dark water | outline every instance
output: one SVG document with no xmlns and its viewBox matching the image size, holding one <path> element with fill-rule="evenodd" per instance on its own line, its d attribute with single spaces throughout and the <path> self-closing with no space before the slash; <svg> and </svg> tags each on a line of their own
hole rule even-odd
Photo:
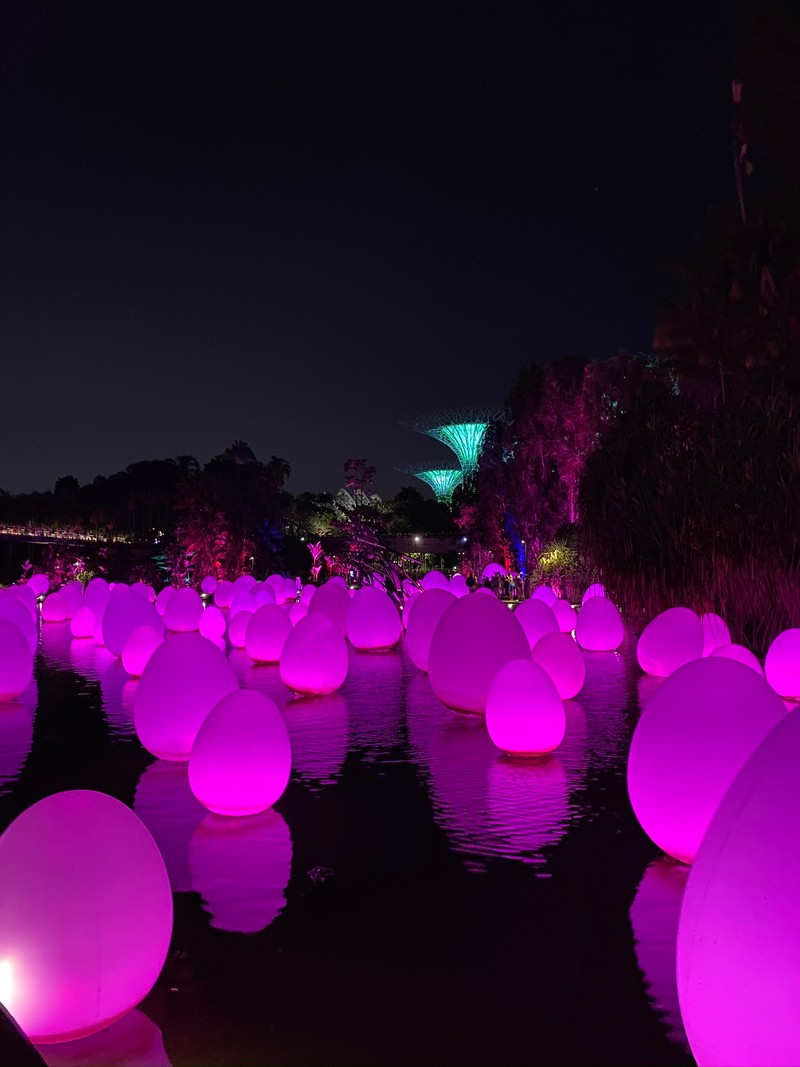
<svg viewBox="0 0 800 1067">
<path fill-rule="evenodd" d="M 256 666 L 239 650 L 229 656 L 241 684 L 271 695 L 283 710 L 292 740 L 294 777 L 275 810 L 249 819 L 224 819 L 207 813 L 189 792 L 186 765 L 154 760 L 137 742 L 131 721 L 135 685 L 115 659 L 89 641 L 71 640 L 67 623 L 44 625 L 35 686 L 17 703 L 0 705 L 0 830 L 36 799 L 67 788 L 94 788 L 114 795 L 137 811 L 161 847 L 174 890 L 175 922 L 171 950 L 160 980 L 137 1012 L 94 1039 L 41 1050 L 50 1064 L 692 1064 L 680 1021 L 674 977 L 675 932 L 686 870 L 662 857 L 638 827 L 628 805 L 625 778 L 626 750 L 645 688 L 628 652 L 587 654 L 587 681 L 578 699 L 567 702 L 568 731 L 562 746 L 546 759 L 521 761 L 496 752 L 480 719 L 450 712 L 434 698 L 427 680 L 401 651 L 380 655 L 352 653 L 349 679 L 339 693 L 325 698 L 297 698 L 282 687 L 276 667 Z"/>
</svg>

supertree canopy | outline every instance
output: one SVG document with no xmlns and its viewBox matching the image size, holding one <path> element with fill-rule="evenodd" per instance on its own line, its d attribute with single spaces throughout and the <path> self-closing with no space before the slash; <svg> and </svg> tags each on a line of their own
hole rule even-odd
<svg viewBox="0 0 800 1067">
<path fill-rule="evenodd" d="M 449 409 L 434 412 L 416 418 L 409 424 L 410 428 L 434 438 L 451 448 L 458 458 L 463 472 L 466 476 L 477 468 L 479 458 L 490 423 L 502 419 L 502 412 L 495 409 Z"/>
<path fill-rule="evenodd" d="M 403 473 L 407 473 L 423 481 L 430 486 L 439 501 L 445 503 L 450 503 L 455 488 L 463 481 L 464 471 L 458 466 L 433 462 L 426 464 L 412 464 L 399 468 Z"/>
</svg>

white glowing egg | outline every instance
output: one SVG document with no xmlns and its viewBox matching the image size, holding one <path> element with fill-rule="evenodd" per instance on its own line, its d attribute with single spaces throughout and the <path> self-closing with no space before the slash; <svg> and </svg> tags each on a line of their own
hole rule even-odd
<svg viewBox="0 0 800 1067">
<path fill-rule="evenodd" d="M 154 605 L 150 604 L 146 598 L 131 591 L 129 587 L 121 584 L 114 587 L 102 616 L 102 642 L 114 656 L 120 657 L 127 638 L 139 626 L 148 625 L 159 630 L 163 625 Z"/>
<path fill-rule="evenodd" d="M 6 619 L 0 619 L 0 701 L 11 700 L 20 695 L 30 684 L 33 674 L 33 655 L 24 634 L 14 623 Z"/>
<path fill-rule="evenodd" d="M 489 689 L 486 701 L 486 724 L 489 735 L 494 744 L 503 751 L 519 755 L 532 755 L 550 752 L 562 742 L 566 728 L 566 716 L 563 703 L 550 676 L 529 657 L 507 661 L 497 673 Z"/>
<path fill-rule="evenodd" d="M 247 610 L 240 610 L 231 616 L 228 623 L 228 638 L 233 648 L 245 648 L 247 630 L 250 623 L 256 612 Z"/>
<path fill-rule="evenodd" d="M 163 617 L 165 626 L 172 632 L 191 632 L 198 629 L 200 617 L 203 611 L 203 602 L 196 590 L 190 587 L 184 587 L 176 590 L 166 606 Z"/>
<path fill-rule="evenodd" d="M 612 651 L 618 649 L 624 638 L 624 628 L 620 613 L 612 601 L 603 595 L 598 594 L 584 600 L 575 625 L 575 637 L 581 647 L 588 651 Z"/>
<path fill-rule="evenodd" d="M 346 622 L 346 635 L 353 647 L 362 650 L 384 650 L 394 647 L 402 636 L 402 624 L 399 612 L 389 595 L 383 589 L 373 586 L 366 586 L 356 591 L 350 602 Z"/>
<path fill-rule="evenodd" d="M 44 574 L 38 573 L 30 576 L 26 584 L 33 590 L 37 598 L 46 594 L 49 588 L 49 578 Z"/>
<path fill-rule="evenodd" d="M 409 615 L 405 643 L 411 660 L 418 669 L 427 671 L 432 637 L 442 615 L 453 602 L 455 594 L 449 589 L 433 589 L 425 590 L 413 599 L 414 611 Z"/>
<path fill-rule="evenodd" d="M 551 607 L 559 598 L 552 588 L 546 585 L 540 585 L 533 590 L 532 599 L 542 601 Z"/>
<path fill-rule="evenodd" d="M 220 580 L 214 593 L 214 604 L 220 608 L 230 608 L 234 593 L 233 583 L 226 580 Z"/>
<path fill-rule="evenodd" d="M 537 663 L 547 672 L 554 684 L 562 700 L 572 699 L 579 693 L 585 683 L 586 671 L 583 656 L 577 644 L 570 634 L 558 632 L 546 634 L 534 645 L 531 653 L 533 662 Z"/>
<path fill-rule="evenodd" d="M 274 663 L 279 662 L 287 637 L 292 630 L 292 623 L 286 611 L 275 603 L 268 603 L 258 608 L 250 620 L 246 629 L 244 647 L 250 657 L 257 662 Z"/>
<path fill-rule="evenodd" d="M 753 652 L 744 646 L 736 643 L 722 645 L 714 648 L 710 655 L 713 657 L 721 657 L 733 659 L 749 667 L 763 677 L 764 672 L 760 662 Z"/>
<path fill-rule="evenodd" d="M 39 638 L 37 622 L 33 620 L 24 605 L 19 600 L 0 589 L 0 620 L 6 620 L 17 626 L 24 636 L 32 655 L 36 652 Z"/>
<path fill-rule="evenodd" d="M 780 696 L 788 700 L 800 701 L 800 628 L 792 628 L 782 632 L 774 639 L 767 652 L 764 668 L 767 681 Z"/>
<path fill-rule="evenodd" d="M 61 591 L 56 591 L 49 594 L 45 599 L 42 605 L 42 621 L 48 623 L 56 623 L 66 621 L 69 617 L 69 606 L 66 598 Z"/>
<path fill-rule="evenodd" d="M 682 607 L 666 609 L 655 617 L 644 629 L 637 645 L 637 658 L 640 666 L 647 673 L 666 678 L 679 667 L 703 655 L 703 630 L 699 617 L 690 609 Z"/>
<path fill-rule="evenodd" d="M 216 577 L 212 575 L 207 575 L 202 579 L 201 588 L 202 593 L 213 595 L 216 590 L 218 585 L 218 581 Z"/>
<path fill-rule="evenodd" d="M 520 603 L 514 610 L 514 616 L 525 632 L 531 650 L 541 637 L 548 633 L 554 633 L 559 632 L 559 626 L 551 607 L 541 599 L 529 599 Z"/>
<path fill-rule="evenodd" d="M 156 597 L 155 606 L 157 613 L 162 617 L 165 615 L 168 604 L 174 596 L 177 591 L 176 587 L 169 585 L 163 588 Z"/>
<path fill-rule="evenodd" d="M 577 613 L 568 600 L 564 599 L 557 599 L 551 607 L 561 632 L 566 633 L 573 633 L 577 622 Z"/>
<path fill-rule="evenodd" d="M 287 638 L 280 661 L 280 675 L 284 684 L 293 691 L 308 694 L 324 695 L 339 689 L 346 679 L 349 663 L 346 641 L 337 625 L 324 611 L 312 612 L 310 608 L 306 616 L 298 621 Z"/>
<path fill-rule="evenodd" d="M 606 591 L 604 585 L 600 583 L 592 583 L 586 590 L 582 599 L 582 606 L 590 599 L 594 597 L 606 597 Z"/>
<path fill-rule="evenodd" d="M 423 590 L 435 588 L 442 588 L 447 589 L 449 586 L 449 582 L 445 575 L 440 570 L 431 570 L 424 575 L 421 581 L 421 585 Z"/>
<path fill-rule="evenodd" d="M 350 600 L 347 589 L 343 582 L 332 578 L 317 589 L 316 593 L 308 606 L 309 614 L 324 613 L 334 622 L 342 635 L 346 634 L 347 615 L 349 610 Z"/>
<path fill-rule="evenodd" d="M 123 648 L 121 656 L 122 665 L 127 673 L 134 677 L 140 677 L 155 650 L 164 642 L 164 636 L 162 630 L 146 625 L 137 628 L 129 635 Z"/>
<path fill-rule="evenodd" d="M 216 605 L 211 604 L 206 607 L 200 618 L 198 626 L 198 630 L 201 635 L 212 640 L 217 641 L 224 637 L 226 631 L 227 623 L 223 612 Z"/>
</svg>

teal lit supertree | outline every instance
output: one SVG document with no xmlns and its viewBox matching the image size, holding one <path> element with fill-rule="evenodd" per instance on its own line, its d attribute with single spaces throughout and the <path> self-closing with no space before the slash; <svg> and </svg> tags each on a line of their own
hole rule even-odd
<svg viewBox="0 0 800 1067">
<path fill-rule="evenodd" d="M 425 482 L 433 491 L 438 501 L 450 505 L 454 490 L 463 481 L 464 473 L 462 469 L 454 465 L 432 463 L 413 464 L 398 468 L 404 473 L 409 474 Z"/>
<path fill-rule="evenodd" d="M 479 459 L 490 423 L 503 419 L 502 411 L 494 409 L 449 409 L 418 417 L 409 424 L 411 428 L 444 443 L 456 454 L 465 477 L 477 469 Z"/>
</svg>

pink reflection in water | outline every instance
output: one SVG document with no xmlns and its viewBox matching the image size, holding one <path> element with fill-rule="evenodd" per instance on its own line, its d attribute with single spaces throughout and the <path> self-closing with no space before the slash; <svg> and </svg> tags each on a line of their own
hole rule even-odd
<svg viewBox="0 0 800 1067">
<path fill-rule="evenodd" d="M 361 750 L 364 761 L 368 763 L 380 763 L 392 758 L 392 750 L 402 743 L 402 688 L 403 662 L 401 653 L 395 650 L 379 654 L 358 651 L 350 649 L 348 679 L 345 690 L 350 716 L 351 746 Z"/>
<path fill-rule="evenodd" d="M 18 701 L 0 702 L 0 796 L 12 791 L 13 783 L 17 780 L 30 753 L 33 740 L 33 716 L 28 708 Z"/>
<path fill-rule="evenodd" d="M 207 811 L 190 790 L 188 778 L 188 764 L 184 762 L 157 760 L 145 769 L 136 788 L 133 809 L 152 835 L 162 855 L 173 892 L 189 892 L 193 889 L 189 867 L 189 847 L 192 835 Z"/>
<path fill-rule="evenodd" d="M 119 659 L 112 656 L 100 678 L 103 711 L 108 724 L 109 736 L 118 738 L 131 739 L 136 735 L 133 717 L 133 708 L 129 700 L 132 694 L 128 687 L 132 680 Z"/>
<path fill-rule="evenodd" d="M 293 771 L 314 787 L 331 785 L 339 778 L 348 750 L 349 732 L 349 714 L 348 705 L 343 695 L 337 693 L 318 697 L 296 697 L 289 700 L 284 707 L 284 717 L 290 737 Z"/>
<path fill-rule="evenodd" d="M 170 1067 L 170 1061 L 165 1050 L 161 1030 L 141 1011 L 133 1010 L 106 1029 L 81 1039 L 56 1045 L 41 1045 L 36 1048 L 48 1067 Z"/>
</svg>

